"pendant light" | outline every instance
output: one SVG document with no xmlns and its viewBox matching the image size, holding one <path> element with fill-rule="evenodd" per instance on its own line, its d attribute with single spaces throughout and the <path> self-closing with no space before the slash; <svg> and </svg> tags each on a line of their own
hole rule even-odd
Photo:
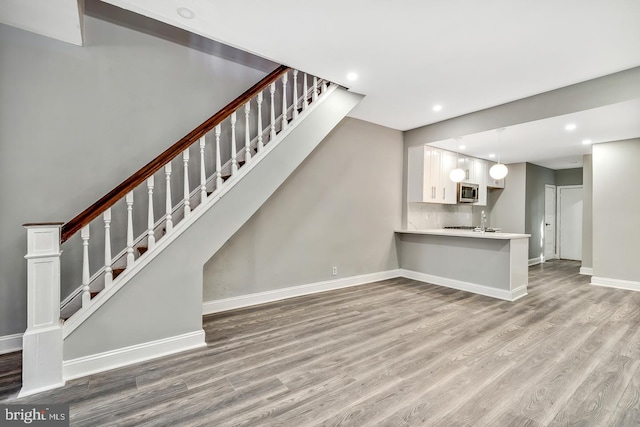
<svg viewBox="0 0 640 427">
<path fill-rule="evenodd" d="M 492 166 L 489 171 L 489 174 L 493 179 L 500 180 L 506 177 L 508 173 L 508 170 L 506 166 L 500 162 L 501 137 L 500 137 L 505 128 L 501 128 L 497 130 L 498 134 L 498 163 Z"/>
<path fill-rule="evenodd" d="M 456 149 L 456 168 L 451 171 L 449 175 L 450 178 L 453 182 L 458 183 L 463 181 L 466 176 L 466 172 L 464 170 L 459 167 L 458 152 Z M 455 140 L 458 147 L 459 145 L 460 137 L 455 138 Z"/>
</svg>

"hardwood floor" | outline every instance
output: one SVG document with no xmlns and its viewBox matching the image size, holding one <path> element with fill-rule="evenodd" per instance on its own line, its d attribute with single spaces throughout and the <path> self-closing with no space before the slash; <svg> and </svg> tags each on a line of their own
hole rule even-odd
<svg viewBox="0 0 640 427">
<path fill-rule="evenodd" d="M 589 286 L 589 277 L 578 275 L 579 262 L 552 261 L 530 268 L 529 295 L 513 303 L 403 279 L 395 279 L 204 317 L 209 347 L 69 382 L 64 388 L 14 402 L 70 403 L 72 425 L 85 426 L 109 425 L 278 426 L 346 425 L 351 426 L 553 426 L 574 424 L 588 426 L 640 426 L 640 293 Z M 0 356 L 0 398 L 16 391 L 19 386 L 19 354 Z"/>
</svg>

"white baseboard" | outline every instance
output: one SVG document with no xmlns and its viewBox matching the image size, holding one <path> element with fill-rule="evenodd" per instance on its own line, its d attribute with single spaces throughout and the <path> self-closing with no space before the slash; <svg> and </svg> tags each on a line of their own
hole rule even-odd
<svg viewBox="0 0 640 427">
<path fill-rule="evenodd" d="M 589 275 L 593 276 L 593 268 L 589 267 L 581 267 L 579 273 L 582 275 Z"/>
<path fill-rule="evenodd" d="M 403 277 L 427 283 L 470 292 L 491 297 L 509 301 L 514 301 L 527 295 L 527 286 L 523 285 L 517 288 L 512 291 L 493 288 L 482 285 L 441 277 L 410 270 L 401 269 L 401 275 Z"/>
<path fill-rule="evenodd" d="M 0 354 L 4 354 L 22 350 L 22 342 L 23 334 L 11 334 L 13 335 L 0 336 Z"/>
<path fill-rule="evenodd" d="M 620 289 L 627 290 L 640 291 L 640 282 L 634 281 L 630 281 L 617 279 L 607 278 L 592 276 L 591 281 L 591 285 Z"/>
<path fill-rule="evenodd" d="M 528 266 L 531 266 L 539 264 L 544 262 L 544 259 L 540 257 L 535 257 L 537 258 L 532 258 L 528 260 Z"/>
<path fill-rule="evenodd" d="M 203 307 L 203 314 L 211 314 L 255 305 L 282 300 L 289 298 L 344 288 L 365 284 L 377 281 L 400 277 L 400 270 L 389 270 L 381 272 L 361 275 L 313 283 L 240 296 L 204 302 Z"/>
<path fill-rule="evenodd" d="M 63 362 L 63 375 L 65 380 L 69 380 L 121 367 L 154 359 L 160 357 L 196 348 L 206 346 L 205 338 L 205 334 L 203 330 L 193 332 L 132 346 L 93 355 L 70 360 Z"/>
</svg>

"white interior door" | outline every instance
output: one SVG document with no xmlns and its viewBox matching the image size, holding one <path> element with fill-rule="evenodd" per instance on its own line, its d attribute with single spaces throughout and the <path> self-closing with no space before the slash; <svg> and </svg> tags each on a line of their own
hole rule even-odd
<svg viewBox="0 0 640 427">
<path fill-rule="evenodd" d="M 556 257 L 556 250 L 555 252 L 556 244 L 556 185 L 545 185 L 545 210 L 544 239 L 544 259 L 552 259 Z"/>
<path fill-rule="evenodd" d="M 559 257 L 563 259 L 578 260 L 582 260 L 582 219 L 583 197 L 583 190 L 582 186 L 568 186 L 566 187 L 558 187 L 559 225 Z"/>
</svg>

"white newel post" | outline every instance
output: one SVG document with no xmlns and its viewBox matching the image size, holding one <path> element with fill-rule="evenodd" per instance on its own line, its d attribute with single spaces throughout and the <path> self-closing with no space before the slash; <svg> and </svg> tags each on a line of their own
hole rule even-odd
<svg viewBox="0 0 640 427">
<path fill-rule="evenodd" d="M 18 397 L 26 396 L 65 385 L 62 372 L 63 364 L 63 343 L 62 326 L 60 318 L 60 236 L 62 223 L 49 223 L 45 224 L 24 224 L 27 231 L 27 298 L 27 328 L 23 336 L 22 388 Z"/>
</svg>

